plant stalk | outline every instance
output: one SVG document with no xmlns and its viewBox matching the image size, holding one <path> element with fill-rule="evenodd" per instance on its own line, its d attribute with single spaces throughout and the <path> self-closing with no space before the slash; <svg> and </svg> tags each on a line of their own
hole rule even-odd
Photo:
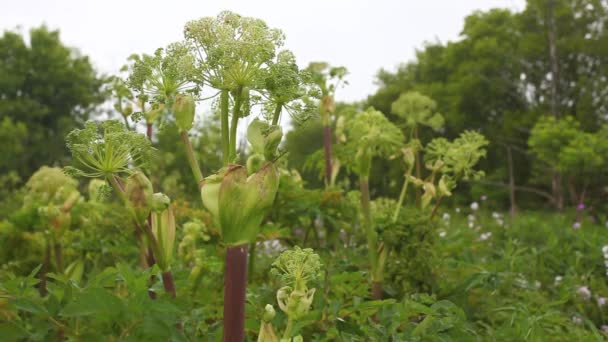
<svg viewBox="0 0 608 342">
<path fill-rule="evenodd" d="M 278 125 L 281 112 L 283 105 L 284 104 L 278 103 L 277 102 L 276 106 L 273 116 L 272 125 L 274 126 Z"/>
<path fill-rule="evenodd" d="M 221 129 L 222 149 L 223 161 L 224 165 L 228 165 L 230 159 L 229 158 L 230 137 L 229 136 L 229 91 L 226 89 L 222 89 L 220 95 L 220 113 Z"/>
<path fill-rule="evenodd" d="M 164 271 L 166 272 L 162 272 L 161 276 L 163 281 L 163 285 L 165 290 L 171 297 L 172 298 L 176 298 L 176 290 L 174 280 L 171 272 L 169 271 Z"/>
<path fill-rule="evenodd" d="M 236 156 L 237 135 L 238 121 L 240 117 L 240 109 L 242 101 L 242 87 L 236 88 L 235 101 L 231 120 L 230 133 L 230 160 L 232 161 Z"/>
<path fill-rule="evenodd" d="M 247 276 L 247 258 L 248 244 L 227 247 L 225 259 L 224 309 L 223 322 L 223 342 L 240 342 L 245 340 L 245 307 Z"/>
<path fill-rule="evenodd" d="M 193 147 L 186 131 L 180 131 L 180 136 L 185 148 L 186 155 L 192 172 L 199 187 L 200 188 L 202 184 L 203 179 L 203 175 L 195 156 Z"/>
<path fill-rule="evenodd" d="M 363 223 L 367 240 L 369 260 L 370 263 L 372 284 L 372 298 L 374 295 L 373 286 L 381 286 L 377 273 L 378 265 L 378 261 L 377 234 L 374 230 L 371 219 L 370 205 L 369 182 L 368 176 L 361 175 L 359 180 L 360 184 L 361 200 L 361 208 L 363 216 Z M 379 285 L 374 285 L 376 283 Z"/>
</svg>

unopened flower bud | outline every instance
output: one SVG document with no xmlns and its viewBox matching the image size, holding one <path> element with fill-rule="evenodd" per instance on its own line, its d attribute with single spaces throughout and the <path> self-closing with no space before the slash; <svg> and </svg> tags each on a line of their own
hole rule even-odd
<svg viewBox="0 0 608 342">
<path fill-rule="evenodd" d="M 126 180 L 125 192 L 128 202 L 127 204 L 136 216 L 139 222 L 143 222 L 146 218 L 150 210 L 150 203 L 153 193 L 153 188 L 149 179 L 140 171 L 136 171 Z"/>
<path fill-rule="evenodd" d="M 159 192 L 160 193 L 154 193 L 151 199 L 150 207 L 152 211 L 157 212 L 161 212 L 169 207 L 171 201 L 169 197 L 168 196 L 164 194 Z"/>
<path fill-rule="evenodd" d="M 175 99 L 172 110 L 174 114 L 177 126 L 180 131 L 189 131 L 193 127 L 195 112 L 195 102 L 193 97 L 189 95 L 178 94 Z"/>
</svg>

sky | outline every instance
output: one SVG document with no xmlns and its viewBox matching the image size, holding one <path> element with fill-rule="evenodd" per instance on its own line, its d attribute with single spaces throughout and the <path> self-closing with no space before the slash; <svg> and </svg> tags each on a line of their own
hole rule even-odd
<svg viewBox="0 0 608 342">
<path fill-rule="evenodd" d="M 155 49 L 183 39 L 183 26 L 187 21 L 218 14 L 221 10 L 230 10 L 245 16 L 257 17 L 266 21 L 269 26 L 282 29 L 287 37 L 285 47 L 293 51 L 302 68 L 312 61 L 326 61 L 333 65 L 345 66 L 349 70 L 348 85 L 336 93 L 338 101 L 361 101 L 376 90 L 375 76 L 380 68 L 394 70 L 401 63 L 413 60 L 416 49 L 422 48 L 425 42 L 457 40 L 466 16 L 477 10 L 486 10 L 497 7 L 520 11 L 525 8 L 525 0 L 308 0 L 304 1 L 286 0 L 232 0 L 214 1 L 196 0 L 147 1 L 133 0 L 0 0 L 0 30 L 20 30 L 25 33 L 32 27 L 44 24 L 51 29 L 59 29 L 63 42 L 89 56 L 99 71 L 106 74 L 116 74 L 131 53 L 153 53 Z"/>
</svg>

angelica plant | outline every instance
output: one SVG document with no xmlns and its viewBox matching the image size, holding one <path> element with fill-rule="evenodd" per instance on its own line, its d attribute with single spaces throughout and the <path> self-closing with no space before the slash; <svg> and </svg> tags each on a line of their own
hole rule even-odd
<svg viewBox="0 0 608 342">
<path fill-rule="evenodd" d="M 62 238 L 65 230 L 69 228 L 71 221 L 71 211 L 75 204 L 80 200 L 81 196 L 77 188 L 77 181 L 73 178 L 64 174 L 61 169 L 43 166 L 31 176 L 26 185 L 27 192 L 24 202 L 24 206 L 33 208 L 37 206 L 37 211 L 39 216 L 43 222 L 46 238 L 45 255 L 42 265 L 42 270 L 40 276 L 42 280 L 40 291 L 42 295 L 46 295 L 46 275 L 52 263 L 51 258 L 51 254 L 54 258 L 54 267 L 56 272 L 63 273 L 64 269 Z"/>
<path fill-rule="evenodd" d="M 443 127 L 445 121 L 442 115 L 436 111 L 437 105 L 434 100 L 418 92 L 413 91 L 401 94 L 399 98 L 392 103 L 391 108 L 392 113 L 398 116 L 405 130 L 409 137 L 410 143 L 409 148 L 413 149 L 415 157 L 415 170 L 417 179 L 422 177 L 422 165 L 420 151 L 422 145 L 419 135 L 419 130 L 420 126 L 424 126 L 429 127 L 436 131 Z M 403 194 L 407 186 L 409 177 L 406 172 L 406 175 L 402 192 Z M 420 204 L 421 196 L 417 189 L 417 204 Z M 398 206 L 402 205 L 399 202 Z"/>
<path fill-rule="evenodd" d="M 150 265 L 157 262 L 162 272 L 163 284 L 170 296 L 175 297 L 176 293 L 170 268 L 171 258 L 175 236 L 175 220 L 171 211 L 168 197 L 160 193 L 154 193 L 152 185 L 150 181 L 141 170 L 147 168 L 151 156 L 152 150 L 149 139 L 145 136 L 129 130 L 117 121 L 110 120 L 100 123 L 88 122 L 83 129 L 75 129 L 67 136 L 67 144 L 73 156 L 74 164 L 65 168 L 67 172 L 74 175 L 92 178 L 102 178 L 106 180 L 123 202 L 131 215 L 137 234 L 140 251 L 140 260 L 147 260 Z M 147 254 L 148 246 L 152 252 L 151 256 Z M 150 213 L 154 213 L 149 221 Z"/>
<path fill-rule="evenodd" d="M 347 147 L 355 157 L 351 164 L 351 168 L 359 177 L 361 196 L 361 209 L 363 217 L 363 222 L 368 248 L 368 254 L 371 271 L 372 295 L 373 299 L 381 299 L 382 290 L 383 270 L 382 266 L 388 255 L 382 244 L 378 246 L 378 237 L 373 224 L 370 211 L 370 201 L 369 178 L 374 157 L 388 157 L 393 154 L 403 145 L 404 137 L 399 128 L 394 125 L 380 112 L 371 107 L 365 111 L 355 116 L 351 121 L 347 122 L 346 131 L 348 136 Z"/>
<path fill-rule="evenodd" d="M 284 251 L 272 264 L 271 274 L 275 276 L 283 286 L 277 292 L 277 301 L 280 308 L 287 315 L 288 321 L 283 335 L 283 339 L 288 339 L 292 338 L 292 331 L 294 323 L 308 313 L 311 307 L 316 289 L 309 286 L 319 278 L 322 265 L 319 255 L 309 248 L 303 249 L 297 246 L 292 249 Z"/>
<path fill-rule="evenodd" d="M 347 74 L 347 69 L 344 67 L 330 67 L 326 62 L 312 62 L 306 70 L 311 73 L 312 80 L 319 88 L 321 93 L 320 95 L 319 112 L 323 126 L 323 136 L 325 163 L 325 180 L 327 186 L 331 185 L 332 175 L 332 164 L 331 139 L 332 135 L 331 130 L 331 116 L 336 110 L 334 97 L 337 89 L 342 85 L 347 83 L 344 79 Z"/>
</svg>

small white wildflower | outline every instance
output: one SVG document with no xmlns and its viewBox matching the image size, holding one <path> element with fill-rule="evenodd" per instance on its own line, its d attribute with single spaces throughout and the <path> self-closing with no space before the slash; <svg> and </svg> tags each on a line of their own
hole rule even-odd
<svg viewBox="0 0 608 342">
<path fill-rule="evenodd" d="M 455 212 L 458 213 L 460 213 L 461 210 L 458 206 L 456 209 L 455 207 Z M 608 227 L 608 222 L 607 220 L 606 226 Z"/>
<path fill-rule="evenodd" d="M 602 307 L 607 304 L 608 300 L 607 298 L 603 297 L 598 297 L 596 298 L 598 306 Z"/>
<path fill-rule="evenodd" d="M 481 233 L 480 240 L 483 241 L 484 241 L 488 239 L 492 236 L 492 233 L 491 232 L 487 232 L 482 234 Z"/>
<path fill-rule="evenodd" d="M 470 206 L 470 208 L 474 211 L 478 210 L 479 208 L 479 204 L 476 202 L 472 202 Z"/>
<path fill-rule="evenodd" d="M 577 230 L 581 228 L 581 223 L 577 221 L 577 223 L 576 221 L 573 225 L 573 229 Z"/>
<path fill-rule="evenodd" d="M 475 216 L 471 214 L 470 213 L 467 217 L 468 221 L 470 222 L 475 221 Z"/>
<path fill-rule="evenodd" d="M 450 218 L 449 212 L 448 214 L 447 212 L 442 215 L 443 220 L 447 221 L 451 219 Z"/>
<path fill-rule="evenodd" d="M 572 316 L 572 321 L 574 324 L 581 325 L 583 322 L 582 318 L 581 318 L 577 316 Z"/>
<path fill-rule="evenodd" d="M 439 236 L 443 238 L 444 237 L 448 234 L 444 231 L 440 231 L 439 234 Z"/>
<path fill-rule="evenodd" d="M 539 281 L 537 279 L 534 283 L 534 287 L 537 289 L 540 289 L 542 285 L 543 284 Z"/>
<path fill-rule="evenodd" d="M 557 275 L 554 279 L 554 283 L 556 286 L 560 284 L 562 282 L 563 278 L 563 277 L 558 275 L 558 277 Z"/>
<path fill-rule="evenodd" d="M 576 292 L 583 300 L 587 300 L 591 298 L 591 293 L 590 289 L 586 286 L 580 286 L 577 290 Z"/>
<path fill-rule="evenodd" d="M 497 219 L 501 217 L 501 215 L 497 212 L 492 212 L 491 216 L 493 217 L 491 218 Z"/>
<path fill-rule="evenodd" d="M 468 225 L 469 228 L 474 228 L 474 223 L 473 222 L 469 222 Z"/>
<path fill-rule="evenodd" d="M 504 221 L 501 219 L 497 219 L 496 221 L 499 226 L 503 226 L 504 225 Z"/>
<path fill-rule="evenodd" d="M 487 195 L 483 195 L 480 197 L 481 201 L 485 201 L 489 198 L 488 197 Z"/>
<path fill-rule="evenodd" d="M 604 245 L 602 248 L 602 251 L 605 257 L 606 257 L 607 254 L 608 256 L 608 245 Z"/>
</svg>

